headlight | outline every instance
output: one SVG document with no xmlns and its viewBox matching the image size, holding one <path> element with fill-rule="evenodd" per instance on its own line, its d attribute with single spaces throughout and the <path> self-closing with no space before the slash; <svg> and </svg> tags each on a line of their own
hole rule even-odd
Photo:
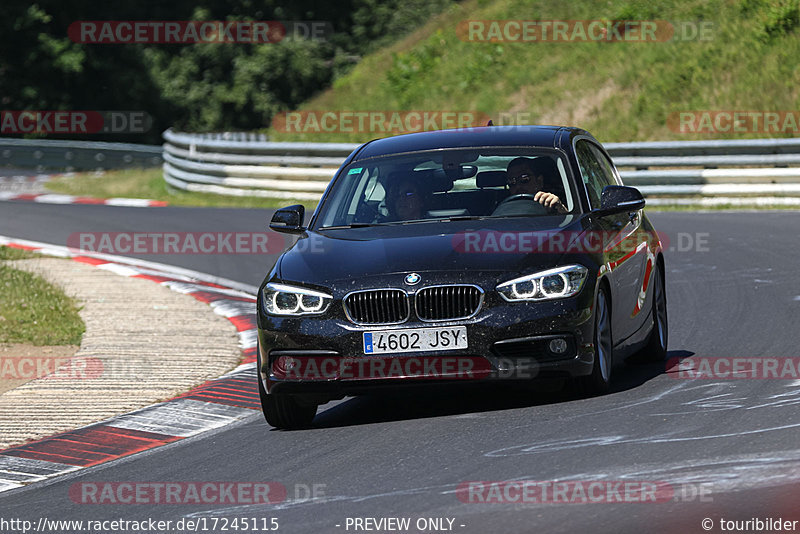
<svg viewBox="0 0 800 534">
<path fill-rule="evenodd" d="M 271 315 L 288 316 L 311 315 L 324 313 L 332 300 L 332 296 L 322 292 L 300 287 L 276 283 L 268 283 L 265 287 L 262 294 L 262 302 L 264 310 Z"/>
<path fill-rule="evenodd" d="M 505 300 L 510 302 L 547 300 L 570 297 L 576 295 L 581 289 L 589 269 L 581 265 L 569 265 L 529 275 L 511 280 L 498 285 L 496 289 Z"/>
</svg>

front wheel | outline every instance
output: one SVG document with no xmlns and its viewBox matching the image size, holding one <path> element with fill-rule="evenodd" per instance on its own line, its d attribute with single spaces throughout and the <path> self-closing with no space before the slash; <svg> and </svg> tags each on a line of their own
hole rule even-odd
<svg viewBox="0 0 800 534">
<path fill-rule="evenodd" d="M 288 430 L 306 428 L 310 426 L 312 421 L 316 414 L 317 409 L 317 405 L 312 403 L 308 404 L 303 403 L 302 400 L 294 396 L 278 394 L 265 394 L 261 400 L 263 413 L 268 424 L 276 428 Z"/>
<path fill-rule="evenodd" d="M 576 384 L 581 393 L 590 396 L 604 394 L 609 390 L 613 363 L 613 345 L 611 329 L 611 310 L 604 287 L 600 287 L 595 305 L 595 322 L 594 345 L 595 349 L 593 369 L 590 375 L 581 377 L 576 380 Z"/>
</svg>

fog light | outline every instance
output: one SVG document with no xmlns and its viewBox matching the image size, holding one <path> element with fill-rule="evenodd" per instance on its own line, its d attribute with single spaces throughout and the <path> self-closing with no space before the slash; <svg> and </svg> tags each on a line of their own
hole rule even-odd
<svg viewBox="0 0 800 534">
<path fill-rule="evenodd" d="M 294 369 L 299 365 L 299 361 L 295 358 L 288 356 L 280 356 L 275 363 L 275 368 L 284 371 L 290 371 Z"/>
<path fill-rule="evenodd" d="M 552 353 L 557 354 L 562 354 L 566 352 L 568 344 L 565 339 L 560 338 L 550 340 L 549 345 L 549 349 Z"/>
</svg>

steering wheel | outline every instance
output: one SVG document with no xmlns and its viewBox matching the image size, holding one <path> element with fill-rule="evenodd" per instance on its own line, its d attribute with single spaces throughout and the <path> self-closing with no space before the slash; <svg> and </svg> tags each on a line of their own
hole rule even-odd
<svg viewBox="0 0 800 534">
<path fill-rule="evenodd" d="M 524 194 L 515 194 L 508 197 L 503 200 L 496 206 L 494 211 L 495 213 L 503 207 L 513 202 L 521 200 L 527 200 L 534 203 L 537 209 L 533 210 L 531 214 L 546 214 L 549 209 L 535 200 L 535 195 L 523 193 Z"/>
</svg>

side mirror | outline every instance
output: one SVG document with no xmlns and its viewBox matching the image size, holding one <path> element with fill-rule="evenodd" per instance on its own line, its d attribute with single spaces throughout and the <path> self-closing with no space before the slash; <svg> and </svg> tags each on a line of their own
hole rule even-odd
<svg viewBox="0 0 800 534">
<path fill-rule="evenodd" d="M 603 216 L 625 212 L 632 212 L 640 210 L 645 207 L 645 200 L 639 190 L 633 187 L 613 185 L 605 186 L 601 195 L 601 207 L 592 211 L 596 216 Z"/>
<path fill-rule="evenodd" d="M 304 206 L 299 204 L 282 208 L 276 211 L 273 216 L 270 223 L 269 228 L 275 231 L 285 233 L 296 234 L 304 232 L 306 228 L 302 226 L 305 210 Z"/>
</svg>

